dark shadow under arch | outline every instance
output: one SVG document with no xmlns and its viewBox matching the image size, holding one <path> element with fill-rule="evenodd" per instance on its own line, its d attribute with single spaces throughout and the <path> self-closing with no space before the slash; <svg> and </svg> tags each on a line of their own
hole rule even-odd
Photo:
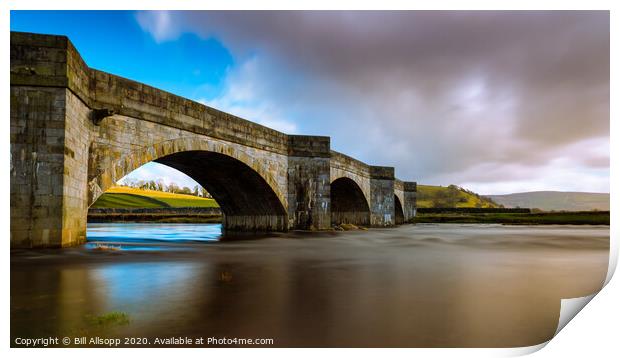
<svg viewBox="0 0 620 358">
<path fill-rule="evenodd" d="M 395 219 L 395 223 L 396 225 L 400 225 L 404 223 L 404 214 L 400 199 L 399 199 L 397 195 L 394 195 L 394 203 Z"/>
<path fill-rule="evenodd" d="M 286 231 L 289 227 L 285 208 L 273 190 L 263 178 L 252 168 L 238 160 L 220 153 L 205 151 L 184 151 L 158 158 L 154 161 L 169 166 L 182 172 L 192 178 L 207 190 L 219 204 L 224 215 L 223 224 L 224 231 L 253 231 L 257 232 L 272 231 Z"/>
<path fill-rule="evenodd" d="M 356 182 L 349 178 L 343 177 L 335 180 L 331 183 L 331 220 L 333 225 L 348 223 L 357 225 L 368 226 L 370 222 L 370 212 L 368 203 L 361 189 Z"/>
</svg>

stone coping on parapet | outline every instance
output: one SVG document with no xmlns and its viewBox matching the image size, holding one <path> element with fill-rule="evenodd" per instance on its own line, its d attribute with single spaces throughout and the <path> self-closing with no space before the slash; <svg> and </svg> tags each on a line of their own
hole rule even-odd
<svg viewBox="0 0 620 358">
<path fill-rule="evenodd" d="M 373 179 L 378 179 L 393 180 L 395 179 L 394 172 L 394 167 L 380 166 L 370 166 L 370 178 Z"/>
<path fill-rule="evenodd" d="M 338 167 L 338 162 L 345 165 L 341 168 L 349 170 L 353 167 L 359 175 L 360 174 L 365 175 L 373 179 L 378 179 L 395 180 L 395 187 L 401 190 L 408 191 L 416 191 L 414 190 L 410 190 L 412 183 L 415 189 L 415 182 L 405 182 L 396 178 L 394 172 L 394 167 L 376 166 L 369 165 L 361 161 L 342 153 L 332 150 L 331 149 L 332 165 Z M 407 185 L 407 189 L 405 189 L 405 183 L 409 183 Z"/>
<path fill-rule="evenodd" d="M 361 175 L 368 176 L 370 175 L 369 165 L 361 161 L 349 156 L 331 149 L 330 153 L 332 161 L 332 166 L 337 167 L 341 164 L 343 165 L 341 169 L 350 170 L 354 169 L 356 173 Z"/>
<path fill-rule="evenodd" d="M 295 157 L 318 157 L 329 158 L 331 157 L 330 148 L 330 137 L 324 136 L 293 135 L 288 135 L 288 155 Z"/>
<path fill-rule="evenodd" d="M 394 182 L 394 186 L 395 190 L 399 190 L 409 192 L 416 192 L 417 190 L 417 182 L 406 182 L 395 178 Z"/>
<path fill-rule="evenodd" d="M 410 182 L 406 181 L 404 182 L 403 183 L 403 190 L 409 192 L 417 192 L 417 182 Z"/>
</svg>

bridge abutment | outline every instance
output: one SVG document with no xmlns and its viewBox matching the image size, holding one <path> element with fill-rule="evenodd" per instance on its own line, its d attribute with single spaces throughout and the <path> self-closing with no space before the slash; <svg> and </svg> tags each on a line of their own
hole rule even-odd
<svg viewBox="0 0 620 358">
<path fill-rule="evenodd" d="M 75 97 L 66 88 L 18 86 L 12 86 L 11 94 L 11 247 L 60 247 L 76 245 L 86 241 L 86 216 L 88 207 L 87 192 L 87 152 L 88 134 L 75 109 Z"/>
</svg>

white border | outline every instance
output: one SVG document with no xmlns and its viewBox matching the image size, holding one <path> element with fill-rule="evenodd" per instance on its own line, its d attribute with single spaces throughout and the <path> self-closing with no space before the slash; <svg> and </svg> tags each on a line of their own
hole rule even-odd
<svg viewBox="0 0 620 358">
<path fill-rule="evenodd" d="M 613 41 L 618 33 L 616 10 L 618 2 L 593 0 L 589 1 L 463 1 L 451 0 L 439 2 L 394 0 L 371 1 L 351 1 L 321 0 L 292 2 L 283 0 L 201 2 L 197 1 L 149 0 L 132 1 L 112 0 L 103 1 L 39 0 L 6 0 L 0 2 L 0 22 L 4 30 L 1 36 L 4 50 L 9 48 L 9 9 L 121 9 L 125 10 L 144 9 L 307 9 L 431 9 L 474 10 L 478 9 L 517 10 L 575 9 L 592 10 L 611 10 L 611 63 L 617 63 L 617 47 Z M 618 215 L 612 215 L 610 268 L 602 294 L 584 300 L 580 303 L 593 301 L 551 341 L 537 346 L 511 349 L 398 349 L 382 349 L 381 354 L 387 353 L 399 356 L 421 355 L 434 357 L 453 356 L 510 356 L 527 354 L 549 345 L 536 354 L 540 356 L 553 357 L 580 355 L 609 356 L 618 353 L 616 323 L 619 317 L 620 287 L 617 281 L 611 281 L 618 260 Z M 9 282 L 10 269 L 9 250 L 9 162 L 8 119 L 10 115 L 8 78 L 9 58 L 7 49 L 2 57 L 4 86 L 0 98 L 5 119 L 4 124 L 6 131 L 3 138 L 2 147 L 4 155 L 0 156 L 0 165 L 3 169 L 0 174 L 2 203 L 0 215 L 4 232 L 6 250 L 2 267 L 2 276 L 5 290 L 0 303 L 3 307 L 2 346 L 8 351 L 10 319 Z M 114 355 L 146 354 L 150 355 L 177 354 L 193 356 L 243 354 L 268 357 L 290 355 L 314 357 L 318 354 L 341 354 L 345 352 L 326 349 L 314 350 L 268 349 L 211 349 L 207 351 L 199 349 L 175 349 L 169 350 L 149 349 L 145 352 L 125 349 L 114 350 Z M 618 141 L 618 123 L 611 120 L 611 212 L 615 213 L 620 207 L 620 194 L 616 184 L 619 180 L 618 163 L 620 148 Z M 9 353 L 16 356 L 29 356 L 33 354 L 42 354 L 53 357 L 82 356 L 86 353 L 90 356 L 109 356 L 111 352 L 103 349 L 88 349 L 19 350 L 13 349 Z M 618 81 L 618 73 L 611 67 L 611 118 L 617 118 L 616 85 Z M 345 354 L 374 355 L 380 352 L 361 349 L 349 350 Z"/>
</svg>

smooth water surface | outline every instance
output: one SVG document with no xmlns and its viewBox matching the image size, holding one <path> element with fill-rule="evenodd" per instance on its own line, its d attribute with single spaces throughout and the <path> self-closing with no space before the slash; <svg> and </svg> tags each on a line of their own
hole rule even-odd
<svg viewBox="0 0 620 358">
<path fill-rule="evenodd" d="M 557 328 L 561 299 L 588 295 L 600 289 L 606 275 L 609 245 L 609 226 L 518 226 L 441 224 L 437 225 L 404 225 L 398 228 L 351 232 L 274 234 L 257 240 L 220 240 L 220 226 L 216 224 L 129 224 L 89 224 L 89 243 L 81 247 L 60 250 L 14 251 L 11 257 L 11 345 L 16 337 L 66 336 L 139 337 L 201 337 L 272 338 L 275 346 L 364 347 L 370 346 L 427 347 L 506 347 L 534 345 L 550 339 Z M 95 324 L 92 317 L 120 311 L 129 317 L 129 324 Z"/>
</svg>

